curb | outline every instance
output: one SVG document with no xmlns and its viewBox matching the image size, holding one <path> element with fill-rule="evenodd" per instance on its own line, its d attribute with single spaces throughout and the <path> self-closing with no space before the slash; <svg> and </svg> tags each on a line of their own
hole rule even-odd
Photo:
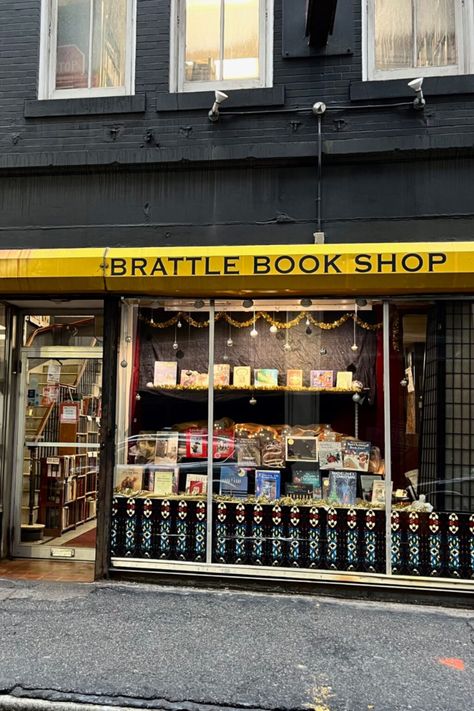
<svg viewBox="0 0 474 711">
<path fill-rule="evenodd" d="M 131 707 L 104 705 L 59 701 L 49 701 L 38 699 L 18 697 L 5 695 L 0 697 L 0 711 L 137 711 L 137 707 L 133 708 Z"/>
</svg>

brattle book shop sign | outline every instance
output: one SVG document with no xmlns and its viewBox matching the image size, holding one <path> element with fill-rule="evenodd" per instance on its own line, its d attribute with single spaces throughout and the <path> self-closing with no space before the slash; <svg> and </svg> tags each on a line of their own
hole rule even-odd
<svg viewBox="0 0 474 711">
<path fill-rule="evenodd" d="M 115 257 L 110 258 L 110 277 L 178 277 L 201 276 L 233 276 L 296 275 L 378 274 L 429 273 L 446 271 L 448 266 L 448 258 L 454 255 L 442 252 L 405 252 L 407 253 L 359 254 L 305 254 L 301 255 L 281 254 L 273 256 L 258 255 L 164 256 L 130 257 L 131 258 Z"/>
</svg>

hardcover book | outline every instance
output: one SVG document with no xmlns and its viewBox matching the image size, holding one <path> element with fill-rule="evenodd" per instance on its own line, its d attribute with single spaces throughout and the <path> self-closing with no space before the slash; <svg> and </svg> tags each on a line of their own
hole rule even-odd
<svg viewBox="0 0 474 711">
<path fill-rule="evenodd" d="M 378 482 L 382 481 L 381 475 L 373 474 L 361 474 L 360 478 L 362 498 L 367 501 L 371 501 L 372 497 L 373 486 L 374 482 Z"/>
<path fill-rule="evenodd" d="M 246 469 L 241 467 L 228 465 L 230 466 L 221 466 L 220 473 L 219 494 L 225 496 L 231 496 L 235 498 L 246 498 L 248 494 L 248 474 Z"/>
<path fill-rule="evenodd" d="M 175 386 L 177 383 L 177 362 L 159 361 L 155 361 L 154 368 L 154 379 L 153 383 L 155 387 L 166 386 Z"/>
<path fill-rule="evenodd" d="M 319 457 L 320 469 L 342 469 L 342 447 L 340 442 L 335 442 L 319 441 Z"/>
<path fill-rule="evenodd" d="M 329 389 L 333 387 L 333 370 L 311 370 L 310 375 L 310 383 L 311 387 L 322 389 Z"/>
<path fill-rule="evenodd" d="M 304 461 L 317 462 L 318 458 L 318 437 L 313 437 L 288 436 L 286 439 L 286 461 Z"/>
<path fill-rule="evenodd" d="M 238 464 L 242 466 L 256 467 L 261 465 L 261 453 L 258 441 L 254 439 L 242 439 L 244 438 L 236 440 L 237 460 Z"/>
<path fill-rule="evenodd" d="M 289 497 L 295 499 L 307 499 L 309 500 L 313 498 L 313 490 L 312 486 L 308 485 L 300 484 L 287 484 L 285 488 L 285 494 Z"/>
<path fill-rule="evenodd" d="M 254 376 L 254 383 L 255 387 L 276 387 L 278 384 L 278 369 L 265 369 L 261 368 L 259 369 L 255 369 Z"/>
<path fill-rule="evenodd" d="M 230 383 L 230 364 L 214 364 L 214 384 L 217 386 L 228 386 Z"/>
<path fill-rule="evenodd" d="M 203 495 L 207 495 L 207 475 L 202 475 L 198 474 L 188 473 L 186 477 L 186 486 L 185 493 L 192 496 Z"/>
<path fill-rule="evenodd" d="M 322 491 L 321 482 L 321 475 L 319 469 L 316 464 L 316 467 L 307 467 L 295 466 L 292 470 L 292 483 L 295 485 L 299 485 L 310 486 L 312 490 L 312 494 L 313 498 L 317 499 L 321 498 Z"/>
<path fill-rule="evenodd" d="M 156 435 L 155 464 L 161 465 L 164 464 L 176 464 L 178 457 L 178 449 L 179 433 L 174 431 L 159 431 Z"/>
<path fill-rule="evenodd" d="M 251 366 L 235 366 L 233 370 L 233 385 L 239 387 L 249 387 L 251 384 Z"/>
<path fill-rule="evenodd" d="M 192 387 L 198 385 L 198 381 L 200 375 L 198 371 L 190 370 L 181 370 L 180 379 L 180 385 L 186 387 Z"/>
<path fill-rule="evenodd" d="M 186 457 L 197 459 L 207 458 L 208 444 L 208 434 L 206 429 L 192 428 L 186 431 Z"/>
<path fill-rule="evenodd" d="M 361 442 L 346 440 L 343 444 L 343 465 L 344 469 L 368 472 L 370 456 L 370 442 Z"/>
<path fill-rule="evenodd" d="M 119 493 L 130 494 L 142 490 L 143 480 L 143 475 L 144 467 L 135 465 L 116 465 L 115 472 L 115 491 Z"/>
<path fill-rule="evenodd" d="M 161 496 L 166 496 L 178 493 L 178 478 L 179 470 L 177 466 L 176 468 L 162 469 L 163 468 L 158 469 L 153 472 L 154 478 L 154 483 L 153 494 Z"/>
<path fill-rule="evenodd" d="M 303 385 L 303 371 L 296 369 L 287 369 L 287 386 L 291 388 L 301 388 Z"/>
<path fill-rule="evenodd" d="M 272 470 L 256 470 L 255 475 L 255 497 L 264 497 L 270 500 L 274 500 L 280 498 L 280 493 L 281 475 L 280 471 Z"/>
<path fill-rule="evenodd" d="M 385 480 L 375 481 L 373 482 L 371 503 L 378 505 L 385 505 Z"/>
<path fill-rule="evenodd" d="M 353 375 L 351 371 L 338 371 L 336 378 L 336 387 L 341 389 L 345 389 L 349 390 L 352 389 L 352 385 Z"/>
<path fill-rule="evenodd" d="M 333 471 L 329 471 L 329 490 L 328 499 L 329 503 L 352 506 L 356 504 L 357 488 L 357 472 Z"/>
<path fill-rule="evenodd" d="M 213 441 L 213 455 L 215 459 L 228 459 L 234 456 L 233 455 L 235 450 L 235 442 L 233 429 L 229 429 L 225 430 L 219 430 L 214 432 Z"/>
</svg>

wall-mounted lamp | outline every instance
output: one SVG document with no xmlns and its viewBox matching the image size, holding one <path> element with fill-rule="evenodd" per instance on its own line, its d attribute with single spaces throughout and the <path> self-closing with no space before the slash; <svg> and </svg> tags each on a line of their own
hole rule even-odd
<svg viewBox="0 0 474 711">
<path fill-rule="evenodd" d="M 219 119 L 219 108 L 220 104 L 227 100 L 229 98 L 227 94 L 216 90 L 215 93 L 215 100 L 213 104 L 211 109 L 208 114 L 208 117 L 211 122 L 217 122 Z"/>
<path fill-rule="evenodd" d="M 422 89 L 423 82 L 423 78 L 418 78 L 409 82 L 408 86 L 417 94 L 413 103 L 414 108 L 418 110 L 423 110 L 426 104 Z"/>
</svg>

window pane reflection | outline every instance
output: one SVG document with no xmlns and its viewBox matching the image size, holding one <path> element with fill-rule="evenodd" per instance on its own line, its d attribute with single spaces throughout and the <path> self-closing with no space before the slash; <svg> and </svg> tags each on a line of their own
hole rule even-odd
<svg viewBox="0 0 474 711">
<path fill-rule="evenodd" d="M 124 85 L 125 79 L 126 35 L 127 4 L 126 0 L 102 0 L 94 4 L 94 10 L 92 60 L 92 74 L 91 81 L 93 87 L 116 87 Z"/>
<path fill-rule="evenodd" d="M 187 0 L 186 7 L 186 40 L 185 81 L 212 81 L 220 79 L 217 69 L 220 53 L 221 0 Z"/>
<path fill-rule="evenodd" d="M 59 0 L 58 9 L 56 89 L 67 89 L 88 88 L 89 55 L 91 0 Z"/>
<path fill-rule="evenodd" d="M 376 68 L 382 70 L 389 70 L 413 66 L 413 54 L 414 48 L 413 31 L 412 0 L 399 0 L 395 3 L 391 0 L 375 0 L 375 44 Z"/>
<path fill-rule="evenodd" d="M 455 13 L 454 0 L 416 0 L 417 31 L 417 67 L 431 67 L 452 65 L 456 63 Z"/>
<path fill-rule="evenodd" d="M 259 74 L 259 0 L 227 0 L 225 4 L 224 56 L 223 67 L 223 79 L 251 78 L 258 78 Z"/>
</svg>

